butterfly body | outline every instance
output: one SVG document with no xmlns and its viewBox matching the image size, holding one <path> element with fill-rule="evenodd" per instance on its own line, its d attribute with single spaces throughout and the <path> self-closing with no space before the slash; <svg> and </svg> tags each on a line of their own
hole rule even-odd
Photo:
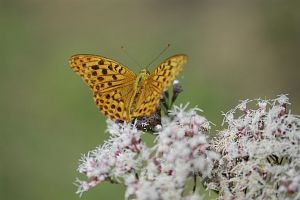
<svg viewBox="0 0 300 200">
<path fill-rule="evenodd" d="M 94 93 L 94 99 L 96 104 L 100 110 L 105 115 L 113 120 L 130 121 L 137 117 L 144 116 L 150 116 L 156 109 L 159 104 L 161 93 L 166 90 L 181 70 L 183 65 L 186 61 L 187 57 L 183 54 L 172 56 L 159 65 L 152 74 L 145 69 L 143 70 L 137 75 L 128 69 L 123 65 L 113 60 L 101 56 L 81 54 L 72 56 L 69 61 L 72 69 L 87 83 Z"/>
<path fill-rule="evenodd" d="M 145 80 L 150 76 L 150 72 L 148 70 L 144 69 L 138 74 L 138 75 L 135 82 L 134 86 L 133 97 L 131 102 L 129 106 L 130 108 L 130 114 L 131 116 L 136 109 L 136 103 L 140 97 L 140 91 L 143 90 L 144 90 Z"/>
</svg>

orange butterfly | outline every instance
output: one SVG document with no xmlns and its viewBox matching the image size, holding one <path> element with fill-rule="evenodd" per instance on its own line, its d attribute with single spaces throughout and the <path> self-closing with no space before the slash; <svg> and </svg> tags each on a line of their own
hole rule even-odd
<svg viewBox="0 0 300 200">
<path fill-rule="evenodd" d="M 187 56 L 182 54 L 172 56 L 157 66 L 155 70 L 151 75 L 145 68 L 137 75 L 121 64 L 111 59 L 95 55 L 86 55 L 82 54 L 72 56 L 69 60 L 72 69 L 83 78 L 83 79 L 91 88 L 94 94 L 94 99 L 96 104 L 104 115 L 114 120 L 131 121 L 136 117 L 145 116 L 150 116 L 157 108 L 160 101 L 161 95 L 170 85 L 182 69 L 187 60 Z"/>
</svg>

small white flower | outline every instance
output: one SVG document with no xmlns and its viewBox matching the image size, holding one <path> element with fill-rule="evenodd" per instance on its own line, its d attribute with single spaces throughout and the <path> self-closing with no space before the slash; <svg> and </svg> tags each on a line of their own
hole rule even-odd
<svg viewBox="0 0 300 200">
<path fill-rule="evenodd" d="M 176 78 L 173 82 L 173 85 L 178 84 L 179 84 L 179 82 Z"/>
</svg>

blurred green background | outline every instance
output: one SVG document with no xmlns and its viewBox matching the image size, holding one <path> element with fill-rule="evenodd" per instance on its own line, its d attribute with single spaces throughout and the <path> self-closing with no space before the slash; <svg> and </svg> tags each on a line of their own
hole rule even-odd
<svg viewBox="0 0 300 200">
<path fill-rule="evenodd" d="M 108 0 L 102 1 L 84 0 L 54 0 L 50 1 L 28 0 L 0 0 L 0 28 L 1 92 L 1 127 L 0 150 L 1 154 L 0 175 L 0 199 L 20 199 L 24 200 L 41 199 L 80 199 L 75 193 L 76 187 L 72 184 L 78 175 L 76 171 L 80 155 L 102 143 L 108 135 L 105 131 L 105 117 L 95 108 L 91 93 L 83 81 L 69 68 L 68 59 L 72 54 L 83 53 L 99 54 L 117 60 L 136 72 L 141 69 L 119 48 L 124 45 L 128 52 L 144 66 L 170 42 L 171 47 L 151 68 L 164 59 L 176 53 L 186 53 L 189 57 L 188 63 L 180 77 L 184 90 L 177 103 L 191 102 L 191 106 L 197 105 L 205 111 L 204 115 L 217 126 L 212 129 L 221 129 L 220 123 L 222 119 L 221 111 L 226 111 L 235 106 L 240 99 L 253 98 L 273 98 L 282 93 L 290 94 L 293 113 L 300 114 L 300 81 L 299 77 L 300 49 L 300 1 L 247 1 L 147 0 Z M 81 199 L 124 199 L 124 187 L 105 183 L 84 194 Z"/>
</svg>

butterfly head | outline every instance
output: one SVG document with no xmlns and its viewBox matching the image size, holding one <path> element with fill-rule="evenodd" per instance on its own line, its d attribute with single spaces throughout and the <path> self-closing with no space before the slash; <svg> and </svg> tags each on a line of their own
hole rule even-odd
<svg viewBox="0 0 300 200">
<path fill-rule="evenodd" d="M 150 73 L 147 69 L 143 69 L 140 71 L 140 75 L 147 76 L 151 75 L 150 74 Z"/>
<path fill-rule="evenodd" d="M 136 84 L 136 87 L 140 87 L 144 82 L 150 75 L 150 73 L 147 69 L 143 69 L 143 71 L 142 69 L 137 77 L 136 82 L 135 86 Z"/>
</svg>

